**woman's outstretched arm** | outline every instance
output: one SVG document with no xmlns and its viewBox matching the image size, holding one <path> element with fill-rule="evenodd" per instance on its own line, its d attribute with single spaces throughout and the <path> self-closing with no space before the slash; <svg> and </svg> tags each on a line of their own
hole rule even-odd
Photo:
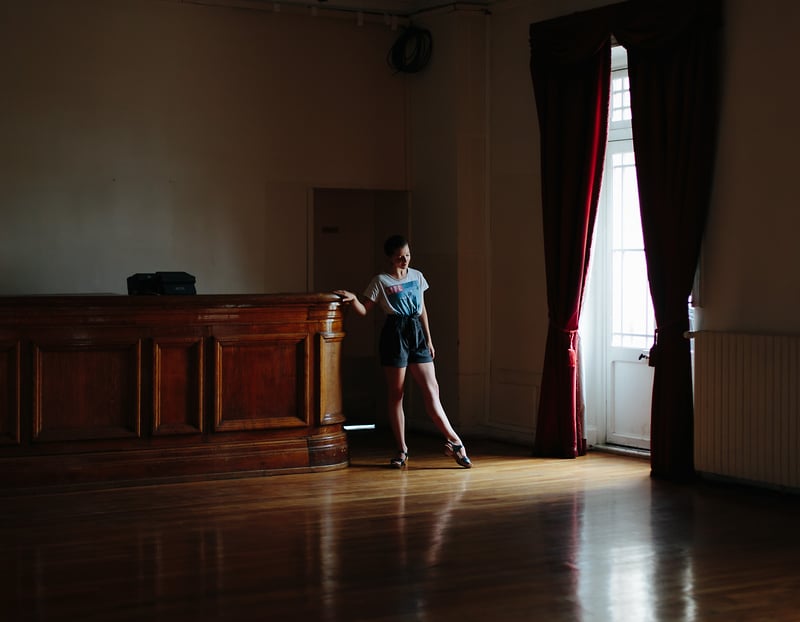
<svg viewBox="0 0 800 622">
<path fill-rule="evenodd" d="M 347 305 L 349 305 L 359 316 L 366 316 L 375 304 L 374 302 L 368 299 L 360 300 L 356 294 L 347 290 L 337 289 L 333 293 L 342 297 L 342 302 Z"/>
</svg>

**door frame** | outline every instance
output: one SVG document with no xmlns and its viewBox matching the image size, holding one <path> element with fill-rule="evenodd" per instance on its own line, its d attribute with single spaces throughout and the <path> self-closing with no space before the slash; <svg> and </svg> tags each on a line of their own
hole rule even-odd
<svg viewBox="0 0 800 622">
<path fill-rule="evenodd" d="M 349 286 L 342 284 L 337 287 L 356 288 L 355 293 L 360 294 L 373 275 L 384 269 L 383 242 L 388 236 L 397 233 L 407 234 L 410 224 L 410 193 L 405 190 L 374 188 L 357 188 L 318 186 L 309 186 L 307 193 L 307 290 L 319 291 L 320 287 L 315 281 L 317 250 L 316 245 L 317 213 L 318 199 L 322 193 L 360 194 L 372 199 L 372 266 L 365 266 L 361 284 Z M 368 362 L 363 355 L 351 359 L 345 342 L 342 349 L 343 400 L 346 418 L 350 413 L 350 425 L 388 427 L 388 420 L 385 410 L 385 386 L 377 356 L 378 335 L 383 324 L 382 313 L 377 308 L 366 318 L 349 318 L 353 320 L 369 322 L 373 330 L 375 352 L 371 353 Z M 361 408 L 355 395 L 361 395 L 361 399 L 373 402 L 374 407 Z M 345 317 L 345 329 L 349 319 Z M 357 373 L 350 373 L 354 367 Z"/>
</svg>

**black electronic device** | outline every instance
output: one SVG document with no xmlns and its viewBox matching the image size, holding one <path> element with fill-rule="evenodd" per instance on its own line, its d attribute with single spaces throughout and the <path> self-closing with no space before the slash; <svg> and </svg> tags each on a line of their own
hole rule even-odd
<svg viewBox="0 0 800 622">
<path fill-rule="evenodd" d="M 156 277 L 159 287 L 159 293 L 165 295 L 192 295 L 196 294 L 196 289 L 195 285 L 196 281 L 195 277 L 185 272 L 156 272 Z"/>
<path fill-rule="evenodd" d="M 129 295 L 156 295 L 160 292 L 157 291 L 157 283 L 155 277 L 155 273 L 137 273 L 127 277 L 127 287 Z"/>
<path fill-rule="evenodd" d="M 194 276 L 185 272 L 160 271 L 153 273 L 136 273 L 127 278 L 128 295 L 196 295 L 196 280 Z"/>
</svg>

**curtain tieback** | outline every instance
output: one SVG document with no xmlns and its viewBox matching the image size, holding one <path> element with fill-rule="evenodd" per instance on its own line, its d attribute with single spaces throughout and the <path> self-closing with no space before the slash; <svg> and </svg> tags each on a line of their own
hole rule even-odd
<svg viewBox="0 0 800 622">
<path fill-rule="evenodd" d="M 568 351 L 570 367 L 577 367 L 577 353 L 578 331 L 577 329 L 574 330 L 561 328 L 551 320 L 549 322 L 551 328 L 569 338 L 569 344 Z"/>
<path fill-rule="evenodd" d="M 655 329 L 654 338 L 654 342 L 649 352 L 648 365 L 656 368 L 658 360 L 659 341 L 659 335 L 678 335 L 683 336 L 685 332 L 689 330 L 689 322 L 688 317 L 682 318 L 667 323 Z"/>
</svg>

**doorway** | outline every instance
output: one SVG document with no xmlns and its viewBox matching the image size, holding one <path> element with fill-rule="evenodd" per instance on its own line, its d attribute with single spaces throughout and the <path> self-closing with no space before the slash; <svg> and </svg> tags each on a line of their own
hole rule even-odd
<svg viewBox="0 0 800 622">
<path fill-rule="evenodd" d="M 653 370 L 647 362 L 655 327 L 655 321 L 647 276 L 636 185 L 634 155 L 631 146 L 619 143 L 610 143 L 601 200 L 599 206 L 591 269 L 581 326 L 587 419 L 587 430 L 594 429 L 594 444 L 619 446 L 650 450 L 650 418 L 653 378 Z"/>
<path fill-rule="evenodd" d="M 362 293 L 373 275 L 385 269 L 385 260 L 382 249 L 383 241 L 394 233 L 409 235 L 409 196 L 407 191 L 315 188 L 312 192 L 312 238 L 311 243 L 312 289 L 319 292 L 346 289 L 358 294 Z M 365 318 L 345 312 L 344 325 L 346 336 L 342 345 L 342 397 L 347 426 L 374 426 L 380 428 L 389 427 L 385 411 L 385 389 L 382 371 L 377 358 L 377 344 L 384 318 L 380 310 L 375 309 Z"/>
<path fill-rule="evenodd" d="M 611 98 L 609 109 L 609 133 L 604 171 L 597 216 L 588 286 L 581 321 L 581 340 L 583 353 L 584 391 L 586 398 L 586 427 L 590 443 L 598 445 L 615 445 L 645 450 L 650 450 L 650 418 L 654 369 L 647 362 L 655 328 L 655 318 L 649 287 L 641 224 L 635 158 L 632 139 L 629 82 L 627 71 L 627 59 L 624 48 L 616 47 L 612 50 Z"/>
</svg>

